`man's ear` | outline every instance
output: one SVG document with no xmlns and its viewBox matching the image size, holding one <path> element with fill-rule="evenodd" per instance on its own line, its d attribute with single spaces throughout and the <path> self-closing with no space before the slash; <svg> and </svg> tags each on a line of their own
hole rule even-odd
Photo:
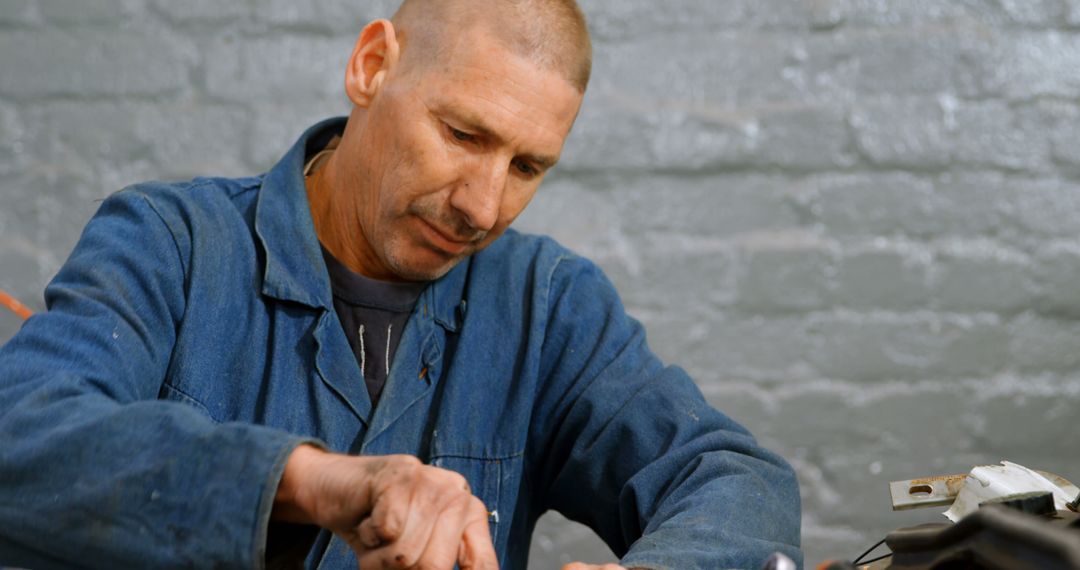
<svg viewBox="0 0 1080 570">
<path fill-rule="evenodd" d="M 357 106 L 366 108 L 379 90 L 391 68 L 396 65 L 400 54 L 400 48 L 393 25 L 389 20 L 379 19 L 368 24 L 360 33 L 347 67 L 345 87 L 348 98 Z"/>
</svg>

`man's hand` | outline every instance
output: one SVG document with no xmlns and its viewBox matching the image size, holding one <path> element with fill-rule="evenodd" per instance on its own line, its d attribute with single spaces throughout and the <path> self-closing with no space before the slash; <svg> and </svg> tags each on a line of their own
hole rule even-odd
<svg viewBox="0 0 1080 570">
<path fill-rule="evenodd" d="M 456 561 L 463 570 L 498 569 L 497 561 L 489 531 L 487 511 L 481 501 L 472 495 L 465 478 L 455 472 L 425 465 L 414 457 L 405 455 L 358 457 L 328 453 L 311 446 L 297 447 L 289 458 L 275 498 L 272 519 L 312 524 L 331 530 L 347 542 L 356 552 L 361 568 L 453 568 Z"/>
</svg>

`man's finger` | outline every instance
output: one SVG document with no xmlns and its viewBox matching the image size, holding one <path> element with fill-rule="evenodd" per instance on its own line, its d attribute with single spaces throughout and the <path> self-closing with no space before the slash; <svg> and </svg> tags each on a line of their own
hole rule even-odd
<svg viewBox="0 0 1080 570">
<path fill-rule="evenodd" d="M 396 539 L 383 541 L 383 545 L 371 551 L 369 555 L 361 558 L 361 568 L 412 568 L 417 566 L 424 567 L 451 568 L 453 564 L 452 558 L 449 564 L 442 566 L 419 565 L 419 561 L 430 546 L 435 529 L 444 526 L 457 527 L 457 534 L 454 538 L 455 543 L 459 540 L 461 523 L 454 520 L 453 509 L 447 518 L 444 498 L 433 496 L 428 488 L 413 489 L 410 507 L 407 512 L 404 527 Z"/>
<path fill-rule="evenodd" d="M 406 499 L 398 499 L 398 504 L 388 508 L 384 513 L 391 514 L 404 507 L 405 520 L 402 529 L 392 537 L 386 532 L 381 532 L 376 516 L 384 511 L 374 512 L 370 522 L 365 521 L 359 530 L 362 544 L 368 548 L 363 552 L 358 551 L 361 567 L 386 568 L 411 568 L 415 567 L 448 568 L 452 567 L 463 527 L 467 519 L 469 501 L 472 497 L 461 492 L 460 487 L 466 484 L 463 477 L 455 473 L 435 472 L 435 479 L 430 472 L 416 480 L 428 483 L 409 487 Z M 435 529 L 444 529 L 446 545 L 437 547 L 434 552 L 441 553 L 442 549 L 449 549 L 449 555 L 445 563 L 432 565 L 421 560 L 432 545 Z"/>
<path fill-rule="evenodd" d="M 463 535 L 466 527 L 476 515 L 471 508 L 472 496 L 463 496 L 449 504 L 439 517 L 437 523 L 433 528 L 425 549 L 418 566 L 422 568 L 452 568 L 458 559 L 464 542 Z"/>
<path fill-rule="evenodd" d="M 470 522 L 466 524 L 461 540 L 461 545 L 458 556 L 458 564 L 462 570 L 498 570 L 498 561 L 492 541 L 488 524 L 488 514 L 482 503 L 477 499 L 472 502 Z"/>
<path fill-rule="evenodd" d="M 361 546 L 366 550 L 373 550 L 383 545 L 385 541 L 377 534 L 371 516 L 363 520 L 357 529 L 356 536 Z"/>
<path fill-rule="evenodd" d="M 393 487 L 379 495 L 369 517 L 362 523 L 360 527 L 368 527 L 366 540 L 373 543 L 377 537 L 377 543 L 388 543 L 399 539 L 404 532 L 411 506 L 412 499 L 409 493 L 399 487 Z"/>
</svg>

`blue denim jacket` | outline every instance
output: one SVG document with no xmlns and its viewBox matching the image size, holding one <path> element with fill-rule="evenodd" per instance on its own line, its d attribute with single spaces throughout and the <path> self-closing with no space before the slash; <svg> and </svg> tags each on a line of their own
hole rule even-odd
<svg viewBox="0 0 1080 570">
<path fill-rule="evenodd" d="M 33 317 L 0 351 L 0 563 L 39 568 L 262 567 L 271 502 L 286 459 L 296 444 L 315 440 L 335 451 L 356 454 L 403 453 L 463 474 L 491 512 L 491 532 L 503 568 L 525 568 L 531 532 L 540 514 L 551 508 L 592 527 L 627 566 L 682 569 L 755 568 L 777 549 L 798 560 L 800 506 L 796 478 L 783 459 L 761 448 L 744 429 L 708 405 L 682 369 L 664 366 L 648 349 L 642 327 L 626 315 L 617 294 L 598 268 L 549 239 L 510 232 L 426 288 L 405 327 L 380 404 L 373 411 L 360 371 L 333 309 L 330 286 L 309 212 L 301 171 L 308 152 L 344 123 L 339 119 L 313 126 L 270 172 L 260 177 L 136 185 L 109 197 L 88 225 L 70 258 L 45 291 L 49 311 Z M 323 531 L 308 554 L 308 567 L 355 568 L 355 557 L 343 542 Z"/>
</svg>

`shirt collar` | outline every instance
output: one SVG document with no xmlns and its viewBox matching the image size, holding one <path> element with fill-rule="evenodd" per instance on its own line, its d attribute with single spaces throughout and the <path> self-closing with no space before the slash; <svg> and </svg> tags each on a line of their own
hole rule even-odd
<svg viewBox="0 0 1080 570">
<path fill-rule="evenodd" d="M 330 281 L 318 239 L 315 233 L 304 182 L 303 172 L 307 157 L 324 148 L 331 139 L 343 132 L 347 118 L 339 117 L 320 122 L 307 130 L 277 164 L 264 176 L 256 207 L 255 232 L 265 251 L 265 267 L 262 292 L 271 297 L 297 302 L 314 308 L 333 309 Z M 430 285 L 421 297 L 421 302 L 430 303 L 432 318 L 447 330 L 457 331 L 465 312 L 464 297 L 470 259 L 466 259 Z"/>
</svg>

